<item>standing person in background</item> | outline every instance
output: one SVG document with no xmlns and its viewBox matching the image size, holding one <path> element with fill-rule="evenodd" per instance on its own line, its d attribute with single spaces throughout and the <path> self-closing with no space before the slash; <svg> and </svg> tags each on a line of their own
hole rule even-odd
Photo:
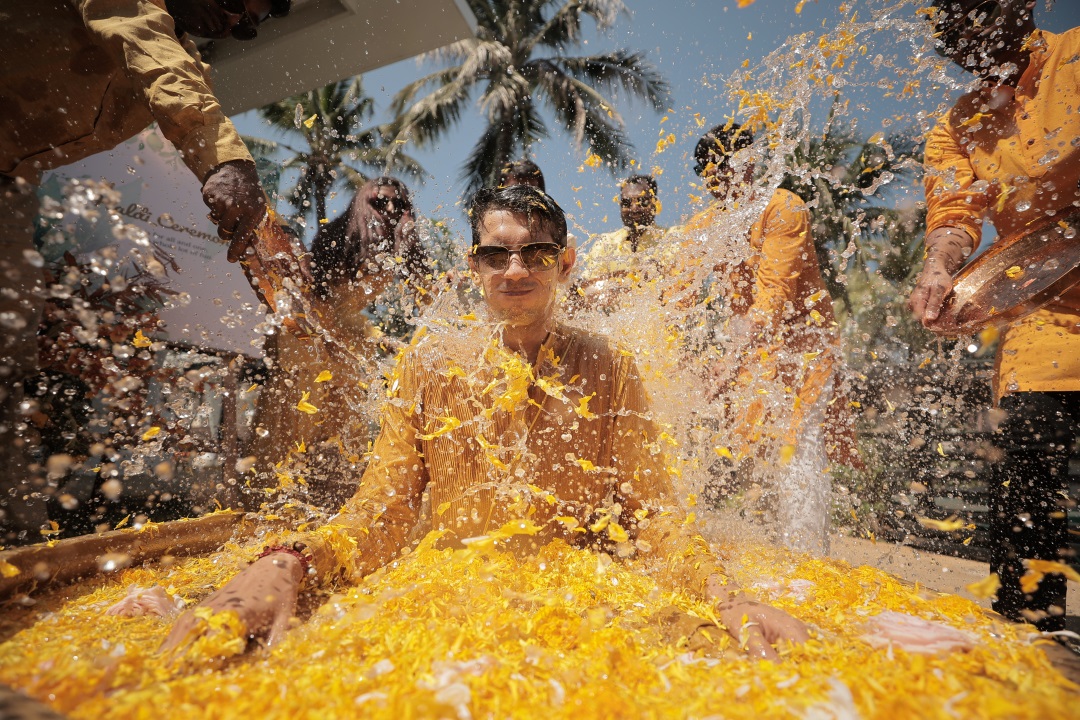
<svg viewBox="0 0 1080 720">
<path fill-rule="evenodd" d="M 534 187 L 546 193 L 546 185 L 544 176 L 538 165 L 527 159 L 512 161 L 503 166 L 500 171 L 498 187 L 510 187 L 518 185 L 524 185 Z M 576 236 L 572 233 L 568 233 L 568 246 L 577 248 Z"/>
<path fill-rule="evenodd" d="M 650 175 L 634 175 L 622 182 L 619 196 L 620 216 L 624 226 L 618 230 L 597 236 L 586 255 L 579 287 L 589 303 L 597 302 L 606 306 L 611 305 L 617 295 L 632 285 L 648 280 L 670 268 L 675 249 L 661 247 L 667 228 L 656 225 L 655 220 L 660 208 L 657 181 Z"/>
<path fill-rule="evenodd" d="M 1080 117 L 1076 110 L 1080 91 L 1080 28 L 1058 35 L 1037 29 L 1033 19 L 1034 2 L 1019 0 L 938 0 L 935 33 L 940 53 L 982 81 L 976 89 L 962 96 L 931 132 L 927 140 L 925 185 L 927 217 L 925 264 L 908 302 L 913 315 L 925 324 L 933 325 L 952 289 L 952 276 L 980 244 L 983 220 L 990 220 L 1000 236 L 1015 236 L 1054 223 L 1073 233 L 1080 232 Z M 994 378 L 995 397 L 1007 414 L 995 438 L 1005 458 L 996 464 L 990 520 L 991 569 L 1002 583 L 992 607 L 1010 619 L 1032 621 L 1042 630 L 1063 629 L 1067 581 L 1061 574 L 1048 574 L 1033 594 L 1023 592 L 1024 560 L 1067 561 L 1068 462 L 1080 413 L 1080 287 L 1074 287 L 1046 307 L 1012 324 L 999 339 Z"/>
<path fill-rule="evenodd" d="M 345 214 L 321 227 L 312 244 L 312 265 L 317 322 L 330 332 L 305 339 L 283 331 L 268 338 L 266 352 L 272 360 L 269 377 L 260 393 L 255 416 L 256 436 L 251 452 L 270 484 L 277 485 L 281 474 L 305 479 L 307 500 L 328 509 L 337 509 L 355 490 L 361 459 L 371 438 L 372 418 L 364 412 L 369 386 L 377 381 L 380 333 L 363 314 L 394 280 L 415 283 L 423 277 L 424 263 L 408 189 L 400 180 L 381 176 L 362 185 Z"/>
<path fill-rule="evenodd" d="M 37 212 L 36 186 L 43 172 L 112 148 L 156 122 L 203 186 L 203 198 L 221 237 L 230 243 L 228 261 L 241 260 L 266 209 L 266 201 L 251 156 L 211 90 L 209 66 L 202 62 L 191 37 L 253 39 L 261 22 L 288 14 L 291 0 L 6 0 L 0 10 L 4 38 L 0 52 L 0 104 L 5 110 L 0 129 L 0 274 L 4 278 L 0 298 L 0 324 L 4 329 L 0 349 L 0 462 L 6 470 L 0 485 L 0 543 L 37 540 L 37 529 L 46 522 L 43 473 L 32 470 L 30 449 L 18 429 L 23 422 L 23 382 L 38 373 L 36 334 L 43 308 L 39 260 L 33 245 L 33 220 Z"/>
<path fill-rule="evenodd" d="M 722 264 L 714 269 L 728 276 L 730 284 L 728 331 L 737 347 L 720 368 L 720 394 L 732 407 L 750 456 L 758 455 L 777 468 L 779 525 L 789 547 L 825 553 L 828 547 L 829 489 L 810 486 L 826 476 L 829 461 L 861 468 L 838 372 L 843 362 L 830 296 L 822 278 L 811 231 L 809 212 L 801 198 L 785 189 L 777 189 L 747 234 L 746 255 L 733 268 Z M 685 224 L 688 234 L 721 224 L 731 203 L 751 203 L 760 191 L 753 183 L 755 165 L 750 154 L 753 135 L 736 123 L 714 126 L 695 147 L 695 169 L 717 202 Z M 780 391 L 791 397 L 774 397 Z"/>
</svg>

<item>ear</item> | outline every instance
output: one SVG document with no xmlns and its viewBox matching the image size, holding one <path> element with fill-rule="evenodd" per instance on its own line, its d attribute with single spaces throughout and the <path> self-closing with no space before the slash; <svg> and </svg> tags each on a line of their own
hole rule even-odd
<svg viewBox="0 0 1080 720">
<path fill-rule="evenodd" d="M 568 281 L 571 273 L 576 262 L 576 246 L 568 245 L 561 255 L 562 261 L 562 266 L 560 270 L 559 278 L 560 282 L 564 282 Z"/>
</svg>

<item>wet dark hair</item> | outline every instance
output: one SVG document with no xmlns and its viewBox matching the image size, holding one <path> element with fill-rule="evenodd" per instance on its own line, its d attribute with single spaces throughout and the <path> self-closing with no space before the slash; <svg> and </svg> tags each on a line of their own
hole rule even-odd
<svg viewBox="0 0 1080 720">
<path fill-rule="evenodd" d="M 499 175 L 499 186 L 505 186 L 508 179 L 513 178 L 529 178 L 537 181 L 539 189 L 546 192 L 546 183 L 541 169 L 533 162 L 527 159 L 523 159 L 506 163 L 500 170 Z"/>
<path fill-rule="evenodd" d="M 658 196 L 658 186 L 654 177 L 650 175 L 639 174 L 628 177 L 623 183 L 623 186 L 638 184 L 648 186 L 654 196 Z"/>
<path fill-rule="evenodd" d="M 694 157 L 698 166 L 703 167 L 711 162 L 715 162 L 719 159 L 728 157 L 737 151 L 751 146 L 754 140 L 752 133 L 736 123 L 731 123 L 730 125 L 724 124 L 717 125 L 707 132 L 698 142 L 695 148 Z M 702 172 L 698 170 L 698 175 Z"/>
<path fill-rule="evenodd" d="M 369 261 L 381 252 L 392 252 L 395 247 L 419 248 L 416 236 L 416 228 L 409 191 L 402 181 L 395 178 L 384 176 L 366 182 L 356 193 L 347 211 L 339 217 L 321 226 L 311 245 L 313 275 L 316 294 L 324 298 L 330 294 L 333 286 L 341 282 L 353 280 Z M 381 188 L 390 186 L 398 190 L 404 206 L 403 212 L 389 237 L 378 237 L 375 231 L 372 202 Z"/>
<path fill-rule="evenodd" d="M 485 188 L 478 191 L 472 198 L 468 212 L 472 234 L 472 245 L 476 248 L 480 243 L 480 234 L 484 219 L 488 213 L 500 210 L 525 215 L 531 228 L 535 221 L 538 228 L 549 233 L 553 241 L 563 247 L 567 245 L 567 225 L 564 210 L 544 192 L 534 187 L 525 185 L 518 185 L 509 187 Z"/>
</svg>

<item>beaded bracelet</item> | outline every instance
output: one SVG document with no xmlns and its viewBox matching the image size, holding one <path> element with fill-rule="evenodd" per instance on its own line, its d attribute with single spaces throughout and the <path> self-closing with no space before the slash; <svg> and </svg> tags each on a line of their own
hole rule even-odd
<svg viewBox="0 0 1080 720">
<path fill-rule="evenodd" d="M 295 557 L 300 561 L 303 577 L 308 578 L 311 567 L 311 558 L 303 553 L 302 550 L 306 550 L 306 546 L 299 543 L 294 543 L 293 546 L 278 545 L 265 548 L 256 558 L 256 560 L 277 553 L 284 553 L 289 554 Z"/>
</svg>

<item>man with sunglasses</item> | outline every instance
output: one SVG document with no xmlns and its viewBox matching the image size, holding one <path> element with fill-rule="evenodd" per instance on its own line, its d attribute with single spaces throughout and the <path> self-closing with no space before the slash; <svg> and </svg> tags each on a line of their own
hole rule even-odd
<svg viewBox="0 0 1080 720">
<path fill-rule="evenodd" d="M 45 171 L 112 148 L 156 122 L 202 184 L 204 200 L 221 237 L 230 243 L 228 259 L 235 262 L 246 252 L 251 233 L 264 214 L 266 203 L 252 157 L 211 91 L 209 68 L 201 59 L 191 37 L 251 39 L 262 20 L 288 13 L 291 0 L 5 0 L 0 9 L 4 38 L 0 46 L 0 220 L 0 324 L 3 328 L 0 352 L 0 465 L 12 469 L 0 485 L 0 544 L 14 541 L 13 533 L 29 531 L 33 538 L 44 519 L 44 500 L 30 498 L 40 478 L 31 478 L 22 438 L 15 436 L 22 382 L 37 373 L 37 330 L 43 309 L 40 258 L 34 251 L 32 223 L 37 212 L 36 185 Z"/>
<path fill-rule="evenodd" d="M 937 0 L 933 19 L 937 51 L 977 78 L 977 87 L 962 96 L 929 134 L 925 151 L 927 223 L 925 263 L 908 303 L 912 313 L 926 325 L 937 319 L 953 285 L 952 276 L 981 243 L 984 220 L 992 223 L 999 237 L 1021 235 L 1053 222 L 1073 233 L 1080 233 L 1080 115 L 1077 111 L 1080 89 L 1080 28 L 1057 35 L 1036 28 L 1033 15 L 1035 2 L 1024 0 Z M 1042 630 L 1062 629 L 1067 582 L 1060 574 L 1048 574 L 1033 594 L 1023 593 L 1024 559 L 1067 560 L 1068 460 L 1080 417 L 1080 287 L 1073 287 L 1043 309 L 1007 327 L 998 342 L 994 379 L 995 397 L 1008 414 L 994 437 L 1003 459 L 995 465 L 990 521 L 991 569 L 1002 583 L 993 608 L 1011 619 L 1033 621 Z"/>
<path fill-rule="evenodd" d="M 720 564 L 677 503 L 645 391 L 632 357 L 602 338 L 558 322 L 557 287 L 568 280 L 575 261 L 574 249 L 566 247 L 566 220 L 560 206 L 536 188 L 521 186 L 479 190 L 469 209 L 473 240 L 468 262 L 484 299 L 485 318 L 465 317 L 459 330 L 449 334 L 436 323 L 403 354 L 390 378 L 390 396 L 382 414 L 381 431 L 356 494 L 328 527 L 298 536 L 259 560 L 202 603 L 212 609 L 236 609 L 252 635 L 271 631 L 271 642 L 279 638 L 294 610 L 305 563 L 320 582 L 332 582 L 343 570 L 353 577 L 362 577 L 393 561 L 419 527 L 446 531 L 441 541 L 456 544 L 513 527 L 524 531 L 498 543 L 501 549 L 530 552 L 553 540 L 605 550 L 621 557 L 655 554 L 670 574 L 664 577 L 712 599 L 727 630 L 756 656 L 775 657 L 772 643 L 806 639 L 802 624 L 781 611 L 748 598 L 729 583 Z M 181 644 L 194 625 L 190 616 L 178 621 L 165 647 Z"/>
</svg>

